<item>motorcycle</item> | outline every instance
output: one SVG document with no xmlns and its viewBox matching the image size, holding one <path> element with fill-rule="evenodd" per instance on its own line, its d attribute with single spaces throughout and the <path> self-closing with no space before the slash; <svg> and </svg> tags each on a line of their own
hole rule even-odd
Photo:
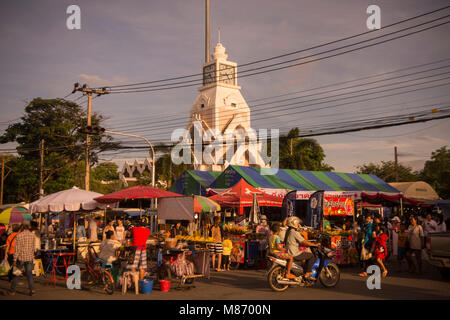
<svg viewBox="0 0 450 320">
<path fill-rule="evenodd" d="M 332 250 L 320 246 L 318 247 L 311 247 L 312 252 L 316 258 L 315 262 L 312 268 L 312 277 L 315 279 L 309 279 L 304 277 L 305 273 L 301 265 L 294 262 L 291 269 L 291 273 L 295 275 L 295 279 L 289 279 L 285 278 L 287 261 L 271 256 L 267 257 L 272 264 L 267 274 L 268 283 L 272 290 L 280 292 L 285 291 L 290 285 L 292 286 L 309 287 L 315 285 L 318 279 L 324 287 L 329 288 L 336 286 L 340 279 L 340 271 L 337 265 L 330 259 L 334 256 Z"/>
</svg>

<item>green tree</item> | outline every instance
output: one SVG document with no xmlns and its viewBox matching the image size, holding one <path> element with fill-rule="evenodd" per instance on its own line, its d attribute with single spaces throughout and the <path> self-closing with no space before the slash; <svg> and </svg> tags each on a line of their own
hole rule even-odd
<svg viewBox="0 0 450 320">
<path fill-rule="evenodd" d="M 371 163 L 362 165 L 357 167 L 356 173 L 363 174 L 373 174 L 383 180 L 387 182 L 395 182 L 396 180 L 395 161 L 381 161 L 380 164 Z M 413 169 L 409 167 L 406 167 L 400 164 L 398 164 L 397 168 L 398 172 L 398 176 L 399 182 L 407 182 L 416 181 L 420 179 L 419 172 L 413 172 Z"/>
<path fill-rule="evenodd" d="M 6 182 L 7 186 L 5 190 L 8 195 L 8 199 L 16 201 L 31 201 L 37 198 L 38 193 L 40 158 L 39 146 L 42 139 L 45 139 L 44 166 L 44 189 L 46 193 L 52 193 L 75 186 L 84 188 L 84 178 L 83 185 L 78 183 L 80 174 L 79 169 L 80 162 L 85 160 L 85 141 L 86 135 L 78 133 L 78 128 L 86 124 L 86 115 L 84 109 L 75 103 L 61 99 L 49 99 L 35 98 L 25 106 L 25 112 L 20 121 L 9 126 L 0 138 L 0 143 L 16 142 L 18 157 L 8 162 L 14 173 L 9 176 Z M 98 153 L 107 150 L 116 150 L 120 145 L 112 141 L 112 137 L 104 135 L 100 136 L 92 135 L 89 159 L 92 166 L 98 161 Z M 101 115 L 94 113 L 92 117 L 92 125 L 99 125 L 104 120 Z"/>
<path fill-rule="evenodd" d="M 107 182 L 109 181 L 118 180 L 119 178 L 118 167 L 116 163 L 112 162 L 102 162 L 104 163 L 100 163 L 93 168 L 92 173 L 93 178 L 99 181 L 103 181 Z"/>
<path fill-rule="evenodd" d="M 157 159 L 156 164 L 156 173 L 157 181 L 161 181 L 161 186 L 165 186 L 167 189 L 171 187 L 178 177 L 180 177 L 183 172 L 188 169 L 188 165 L 184 164 L 177 165 L 173 164 L 170 153 L 165 153 Z"/>
<path fill-rule="evenodd" d="M 430 184 L 435 190 L 441 198 L 446 199 L 450 199 L 450 150 L 443 146 L 432 153 L 430 160 L 425 163 L 424 169 L 421 176 L 423 180 Z"/>
<path fill-rule="evenodd" d="M 287 135 L 280 135 L 280 168 L 287 169 L 309 170 L 316 171 L 329 171 L 334 170 L 334 168 L 324 163 L 325 155 L 323 149 L 317 141 L 318 140 L 307 138 L 298 138 L 299 134 L 299 128 L 292 128 Z"/>
</svg>

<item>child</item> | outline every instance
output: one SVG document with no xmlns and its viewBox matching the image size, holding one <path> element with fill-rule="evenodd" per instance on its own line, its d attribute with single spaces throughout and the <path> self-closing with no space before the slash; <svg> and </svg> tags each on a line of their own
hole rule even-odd
<svg viewBox="0 0 450 320">
<path fill-rule="evenodd" d="M 280 230 L 280 225 L 275 223 L 272 227 L 272 231 L 273 233 L 271 237 L 270 236 L 269 244 L 270 254 L 280 259 L 283 259 L 288 260 L 286 276 L 287 279 L 294 279 L 295 277 L 296 276 L 290 273 L 293 262 L 293 261 L 292 257 L 285 252 L 285 249 L 282 244 L 279 236 Z"/>
<path fill-rule="evenodd" d="M 229 271 L 230 269 L 230 262 L 231 264 L 230 257 L 233 246 L 232 242 L 228 233 L 225 233 L 224 238 L 224 240 L 222 244 L 223 248 L 222 258 L 223 264 L 223 269 Z"/>
<path fill-rule="evenodd" d="M 399 265 L 399 272 L 403 271 L 402 270 L 402 263 L 405 259 L 408 245 L 407 244 L 408 238 L 408 234 L 406 231 L 406 225 L 403 223 L 400 224 L 400 229 L 398 233 L 398 239 L 397 243 L 398 245 L 397 257 Z"/>
<path fill-rule="evenodd" d="M 387 246 L 386 241 L 388 237 L 383 231 L 383 229 L 381 225 L 377 225 L 374 234 L 376 237 L 372 248 L 373 254 L 379 266 L 381 267 L 382 271 L 382 277 L 386 277 L 388 272 L 383 262 L 386 258 L 387 254 Z"/>
</svg>

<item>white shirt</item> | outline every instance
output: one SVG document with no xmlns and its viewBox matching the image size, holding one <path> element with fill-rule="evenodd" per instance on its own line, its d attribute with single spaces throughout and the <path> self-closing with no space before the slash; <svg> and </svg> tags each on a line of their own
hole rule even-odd
<svg viewBox="0 0 450 320">
<path fill-rule="evenodd" d="M 422 250 L 422 244 L 420 236 L 421 237 L 425 236 L 424 235 L 423 229 L 420 225 L 416 225 L 415 227 L 411 225 L 408 230 L 408 235 L 409 247 L 412 249 Z"/>
<path fill-rule="evenodd" d="M 108 263 L 110 263 L 116 260 L 115 253 L 116 249 L 120 248 L 121 244 L 121 243 L 116 240 L 108 239 L 104 239 L 100 245 L 100 252 L 99 257 Z"/>
<path fill-rule="evenodd" d="M 89 239 L 94 241 L 98 240 L 97 229 L 97 224 L 94 220 L 89 223 L 90 238 Z"/>
<path fill-rule="evenodd" d="M 119 241 L 123 241 L 124 239 L 124 237 L 125 229 L 123 225 L 121 226 L 117 226 L 115 230 L 116 234 L 116 240 Z"/>
<path fill-rule="evenodd" d="M 436 221 L 432 220 L 428 221 L 429 220 L 425 220 L 423 223 L 425 236 L 427 236 L 429 232 L 430 233 L 437 232 L 438 230 L 437 224 Z"/>
</svg>

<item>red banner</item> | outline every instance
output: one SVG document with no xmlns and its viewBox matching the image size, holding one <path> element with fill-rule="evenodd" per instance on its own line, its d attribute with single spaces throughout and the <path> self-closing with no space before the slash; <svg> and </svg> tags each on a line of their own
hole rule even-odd
<svg viewBox="0 0 450 320">
<path fill-rule="evenodd" d="M 333 197 L 325 196 L 324 199 L 324 215 L 337 215 L 352 216 L 354 213 L 354 202 L 352 198 L 344 197 Z"/>
</svg>

